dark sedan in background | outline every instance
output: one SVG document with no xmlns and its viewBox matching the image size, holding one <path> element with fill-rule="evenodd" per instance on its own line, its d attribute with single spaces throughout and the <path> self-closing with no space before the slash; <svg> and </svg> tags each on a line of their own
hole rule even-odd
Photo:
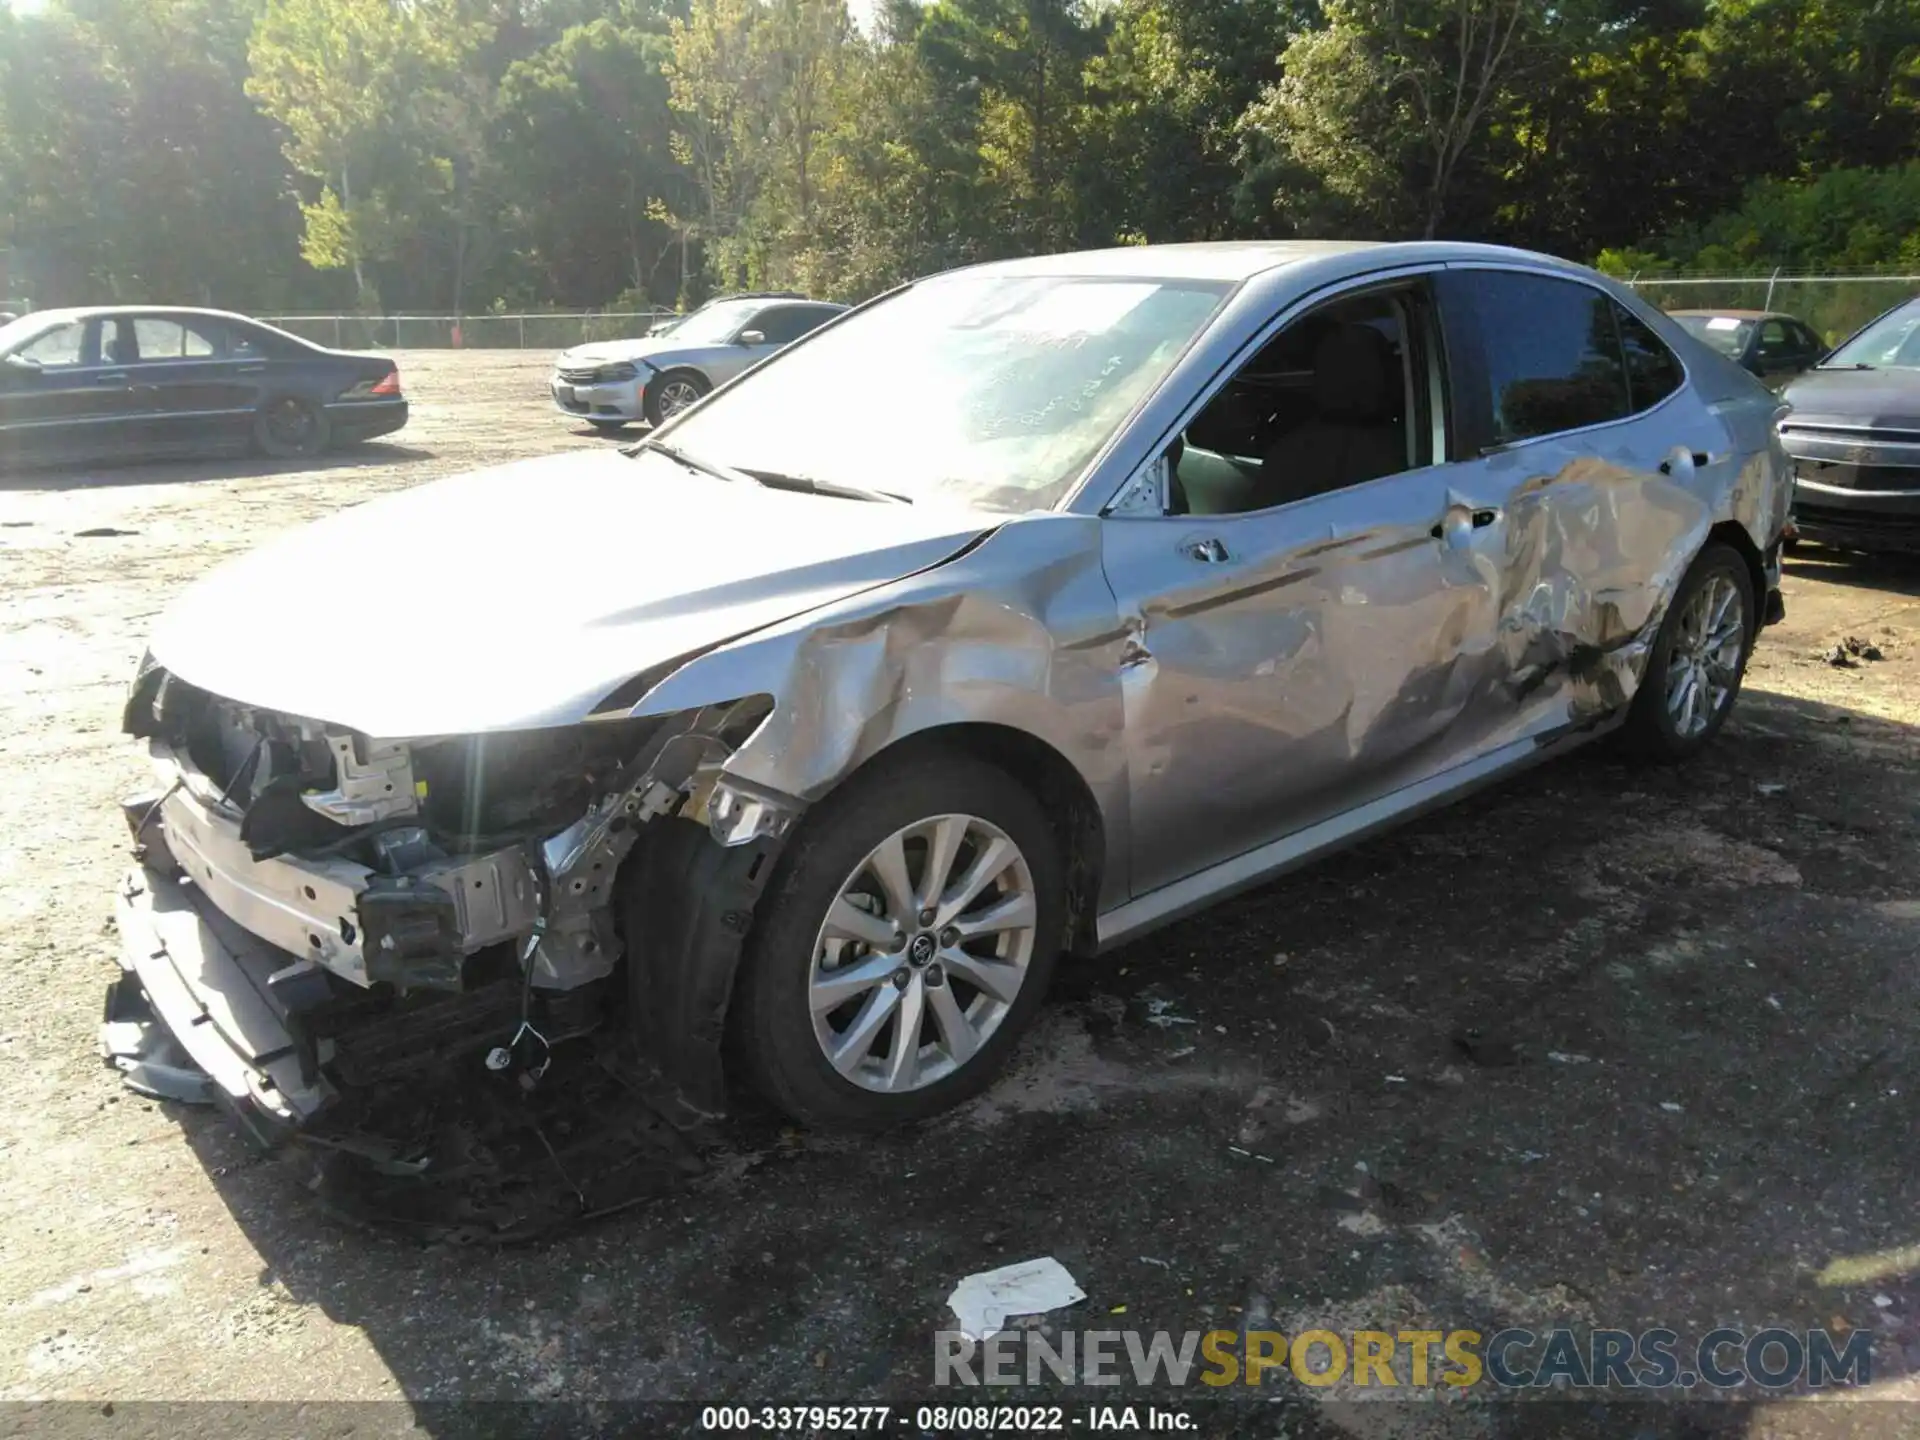
<svg viewBox="0 0 1920 1440">
<path fill-rule="evenodd" d="M 1839 346 L 1815 370 L 1791 383 L 1782 396 L 1792 409 L 1780 424 L 1780 438 L 1795 467 L 1793 530 L 1797 538 L 1861 550 L 1920 550 L 1920 296 L 1881 315 Z"/>
<path fill-rule="evenodd" d="M 0 465 L 118 457 L 142 458 L 249 449 L 281 458 L 314 456 L 334 445 L 373 438 L 401 428 L 408 416 L 396 365 L 385 357 L 329 350 L 243 316 L 208 310 L 150 307 L 41 310 L 0 326 Z"/>
<path fill-rule="evenodd" d="M 1809 325 L 1793 316 L 1769 311 L 1688 309 L 1668 312 L 1683 328 L 1777 390 L 1818 363 L 1828 347 Z"/>
</svg>

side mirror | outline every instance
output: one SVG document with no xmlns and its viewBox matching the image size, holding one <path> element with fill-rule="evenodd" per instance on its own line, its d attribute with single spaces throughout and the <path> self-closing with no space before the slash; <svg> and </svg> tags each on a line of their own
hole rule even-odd
<svg viewBox="0 0 1920 1440">
<path fill-rule="evenodd" d="M 756 346 L 766 343 L 766 337 L 762 331 L 755 329 L 750 329 L 740 333 L 737 339 L 737 343 L 743 346 Z"/>
<path fill-rule="evenodd" d="M 38 362 L 16 354 L 9 354 L 4 357 L 4 363 L 12 371 L 37 375 L 41 372 L 42 368 Z"/>
</svg>

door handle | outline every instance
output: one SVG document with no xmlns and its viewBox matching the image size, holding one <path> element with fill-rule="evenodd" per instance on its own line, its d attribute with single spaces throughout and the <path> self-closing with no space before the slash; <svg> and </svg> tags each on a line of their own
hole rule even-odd
<svg viewBox="0 0 1920 1440">
<path fill-rule="evenodd" d="M 1223 563 L 1230 559 L 1229 553 L 1223 542 L 1217 538 L 1209 537 L 1183 542 L 1180 548 L 1182 553 L 1189 558 L 1205 563 L 1214 564 Z"/>
<path fill-rule="evenodd" d="M 127 372 L 103 372 L 93 377 L 94 385 L 123 384 L 128 380 Z"/>
<path fill-rule="evenodd" d="M 247 374 L 264 373 L 268 367 L 265 362 L 256 362 L 238 365 L 236 373 Z"/>
<path fill-rule="evenodd" d="M 1456 507 L 1449 510 L 1448 515 L 1431 527 L 1429 536 L 1438 540 L 1448 538 L 1450 529 L 1456 534 L 1463 534 L 1468 531 L 1490 527 L 1501 518 L 1501 511 L 1496 508 L 1483 508 L 1468 510 L 1464 507 Z"/>
</svg>

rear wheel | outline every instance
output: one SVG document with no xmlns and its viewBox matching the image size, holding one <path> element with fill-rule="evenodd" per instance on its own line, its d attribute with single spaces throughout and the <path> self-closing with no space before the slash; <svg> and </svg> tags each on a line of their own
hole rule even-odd
<svg viewBox="0 0 1920 1440">
<path fill-rule="evenodd" d="M 646 385 L 642 406 L 650 423 L 656 426 L 661 425 L 702 398 L 712 388 L 703 377 L 692 370 L 669 370 Z"/>
<path fill-rule="evenodd" d="M 274 458 L 299 458 L 315 456 L 324 451 L 330 439 L 330 425 L 324 411 L 307 399 L 292 395 L 278 395 L 270 398 L 261 406 L 255 417 L 253 436 L 256 447 L 263 453 Z"/>
<path fill-rule="evenodd" d="M 1752 578 L 1746 560 L 1730 546 L 1713 541 L 1701 553 L 1685 575 L 1661 627 L 1624 730 L 1627 745 L 1651 759 L 1673 761 L 1689 758 L 1703 748 L 1723 725 L 1737 697 L 1757 630 L 1758 615 Z"/>
<path fill-rule="evenodd" d="M 737 1054 L 765 1098 L 798 1120 L 821 1127 L 872 1130 L 930 1117 L 979 1092 L 995 1078 L 1045 995 L 1063 930 L 1061 863 L 1052 830 L 1034 797 L 1004 772 L 964 754 L 922 752 L 915 765 L 886 764 L 857 778 L 814 810 L 796 833 L 757 918 L 734 1020 Z"/>
</svg>

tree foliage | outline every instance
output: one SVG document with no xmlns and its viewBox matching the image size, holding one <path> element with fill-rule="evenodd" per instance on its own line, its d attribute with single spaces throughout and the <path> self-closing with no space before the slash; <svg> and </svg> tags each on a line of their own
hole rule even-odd
<svg viewBox="0 0 1920 1440">
<path fill-rule="evenodd" d="M 213 302 L 248 308 L 582 306 L 698 298 L 717 286 L 791 286 L 851 300 L 953 264 L 1064 247 L 1266 236 L 1467 237 L 1515 243 L 1609 263 L 1759 268 L 1920 264 L 1920 7 L 1883 0 L 1145 0 L 882 0 L 863 29 L 840 0 L 53 0 L 21 13 L 0 2 L 0 239 L 10 291 L 41 303 L 108 299 Z"/>
</svg>

